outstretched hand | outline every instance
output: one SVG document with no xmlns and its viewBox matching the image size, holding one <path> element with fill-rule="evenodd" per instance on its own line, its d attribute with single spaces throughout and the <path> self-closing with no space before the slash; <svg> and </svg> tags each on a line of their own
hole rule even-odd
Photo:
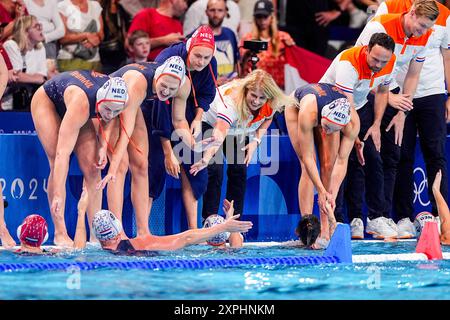
<svg viewBox="0 0 450 320">
<path fill-rule="evenodd" d="M 358 161 L 361 165 L 362 166 L 366 165 L 365 164 L 364 151 L 363 153 L 364 147 L 364 142 L 362 141 L 357 141 L 359 142 L 355 142 L 355 149 L 358 160 Z"/>
<path fill-rule="evenodd" d="M 193 120 L 191 124 L 190 129 L 191 133 L 194 138 L 194 139 L 198 137 L 201 132 L 202 126 L 202 121 L 198 120 Z"/>
<path fill-rule="evenodd" d="M 231 202 L 226 199 L 224 199 L 223 204 L 223 211 L 225 214 L 226 219 L 231 218 L 234 214 L 234 200 L 231 201 Z"/>
<path fill-rule="evenodd" d="M 193 176 L 196 176 L 196 174 L 208 166 L 208 161 L 206 161 L 203 157 L 201 160 L 192 165 L 189 171 Z"/>
<path fill-rule="evenodd" d="M 108 161 L 107 154 L 107 149 L 105 148 L 100 148 L 98 151 L 98 162 L 94 164 L 97 169 L 103 170 L 106 166 Z"/>
<path fill-rule="evenodd" d="M 86 212 L 88 204 L 88 194 L 87 190 L 85 186 L 83 186 L 82 192 L 79 200 L 78 203 L 77 210 L 78 208 L 78 213 L 82 213 L 84 214 Z"/>
<path fill-rule="evenodd" d="M 241 216 L 239 215 L 234 215 L 232 216 L 227 218 L 224 224 L 226 228 L 225 232 L 239 232 L 244 233 L 251 229 L 253 225 L 251 221 L 242 221 L 236 220 Z"/>
<path fill-rule="evenodd" d="M 327 214 L 329 226 L 329 233 L 330 239 L 333 234 L 337 224 L 334 214 L 334 209 L 331 204 L 331 203 L 327 201 L 325 204 L 325 209 Z"/>
<path fill-rule="evenodd" d="M 116 179 L 116 178 L 115 174 L 111 174 L 109 173 L 97 184 L 96 189 L 99 190 L 103 190 L 110 181 L 114 183 Z"/>
<path fill-rule="evenodd" d="M 195 143 L 193 147 L 193 151 L 198 152 L 202 152 L 207 150 L 212 147 L 219 146 L 220 146 L 221 142 L 215 137 L 213 136 L 208 138 L 207 138 Z"/>
<path fill-rule="evenodd" d="M 442 179 L 442 173 L 440 169 L 436 174 L 432 187 L 432 189 L 433 193 L 440 192 L 441 181 Z"/>
<path fill-rule="evenodd" d="M 388 126 L 387 125 L 386 132 L 388 132 L 393 126 L 394 128 L 395 140 L 395 144 L 401 147 L 403 136 L 404 127 L 406 116 L 403 112 L 398 112 L 392 119 Z"/>
</svg>

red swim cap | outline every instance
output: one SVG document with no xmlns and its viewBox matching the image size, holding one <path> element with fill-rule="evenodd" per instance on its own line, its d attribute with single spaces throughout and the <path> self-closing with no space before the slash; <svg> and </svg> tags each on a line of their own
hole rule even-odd
<svg viewBox="0 0 450 320">
<path fill-rule="evenodd" d="M 38 247 L 42 245 L 48 238 L 48 228 L 46 220 L 42 216 L 35 214 L 26 217 L 21 225 L 17 229 L 17 235 L 21 243 L 34 247 Z"/>
<path fill-rule="evenodd" d="M 188 53 L 193 47 L 198 46 L 202 46 L 210 48 L 214 51 L 215 51 L 215 44 L 214 35 L 212 30 L 209 26 L 205 25 L 203 25 L 196 29 L 197 30 L 193 33 L 191 38 L 187 41 L 186 46 Z"/>
</svg>

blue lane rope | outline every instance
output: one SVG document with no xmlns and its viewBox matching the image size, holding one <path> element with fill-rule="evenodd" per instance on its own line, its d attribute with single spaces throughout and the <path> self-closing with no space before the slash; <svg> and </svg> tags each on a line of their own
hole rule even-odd
<svg viewBox="0 0 450 320">
<path fill-rule="evenodd" d="M 173 259 L 161 260 L 121 261 L 114 262 L 110 261 L 78 262 L 33 263 L 0 263 L 0 272 L 28 271 L 47 270 L 66 270 L 71 267 L 77 267 L 81 270 L 112 269 L 126 270 L 135 269 L 151 270 L 172 269 L 176 268 L 181 269 L 196 269 L 222 267 L 261 266 L 296 266 L 326 264 L 348 263 L 352 263 L 352 258 L 350 229 L 349 225 L 338 224 L 328 246 L 323 256 L 296 256 L 274 257 L 248 258 L 203 259 L 183 259 L 177 260 Z"/>
<path fill-rule="evenodd" d="M 266 266 L 295 266 L 325 264 L 335 264 L 341 262 L 336 256 L 301 256 L 291 257 L 286 257 L 245 258 L 211 259 L 172 260 L 123 261 L 111 262 L 112 261 L 92 262 L 81 262 L 29 263 L 0 263 L 0 272 L 28 271 L 49 270 L 66 270 L 71 267 L 77 267 L 81 270 L 111 269 L 128 270 L 132 269 L 151 270 L 172 269 L 176 268 L 183 269 L 194 269 L 224 267 L 257 266 L 263 265 Z"/>
</svg>

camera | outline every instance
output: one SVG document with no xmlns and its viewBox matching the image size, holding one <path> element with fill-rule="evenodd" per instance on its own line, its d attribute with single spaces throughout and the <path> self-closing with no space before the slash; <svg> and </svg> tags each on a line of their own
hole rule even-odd
<svg viewBox="0 0 450 320">
<path fill-rule="evenodd" d="M 246 40 L 248 41 L 244 41 L 244 46 L 243 44 L 244 49 L 245 49 L 249 50 L 250 54 L 250 59 L 252 66 L 252 70 L 254 70 L 257 68 L 257 64 L 259 60 L 258 56 L 257 55 L 259 52 L 264 51 L 268 49 L 268 42 L 266 41 L 252 40 Z"/>
<path fill-rule="evenodd" d="M 257 53 L 261 51 L 266 51 L 268 48 L 268 43 L 267 41 L 251 40 L 246 40 L 248 41 L 244 41 L 244 49 L 247 49 L 253 52 L 255 52 Z"/>
</svg>

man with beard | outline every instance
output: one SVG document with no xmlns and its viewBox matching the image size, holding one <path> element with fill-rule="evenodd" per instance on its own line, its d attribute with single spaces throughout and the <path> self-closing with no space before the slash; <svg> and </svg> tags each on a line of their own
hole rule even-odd
<svg viewBox="0 0 450 320">
<path fill-rule="evenodd" d="M 208 18 L 208 23 L 213 31 L 216 46 L 216 50 L 214 56 L 217 59 L 218 85 L 221 85 L 237 77 L 238 73 L 239 51 L 236 37 L 234 33 L 231 29 L 222 26 L 224 20 L 228 12 L 225 0 L 209 0 L 206 9 L 206 14 Z"/>
</svg>

